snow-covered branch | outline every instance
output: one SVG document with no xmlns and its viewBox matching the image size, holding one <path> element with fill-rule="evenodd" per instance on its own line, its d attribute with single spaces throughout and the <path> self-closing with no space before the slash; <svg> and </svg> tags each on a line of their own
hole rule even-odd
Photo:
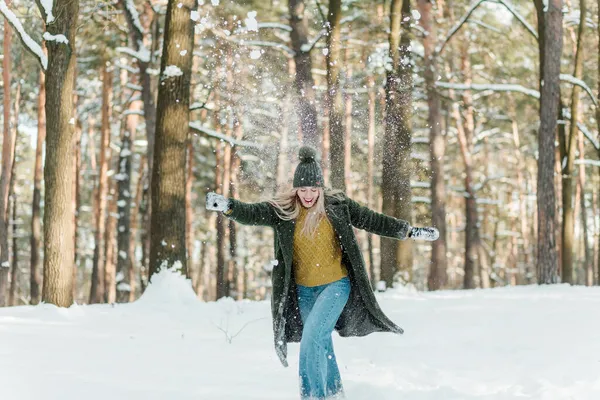
<svg viewBox="0 0 600 400">
<path fill-rule="evenodd" d="M 540 93 L 536 90 L 530 89 L 517 84 L 464 84 L 460 83 L 440 82 L 436 82 L 436 86 L 441 88 L 459 90 L 473 90 L 482 91 L 486 90 L 506 92 L 519 92 L 538 99 L 540 98 Z"/>
<path fill-rule="evenodd" d="M 586 91 L 595 106 L 598 107 L 598 104 L 596 99 L 591 89 L 584 81 L 573 76 L 568 74 L 560 74 L 560 80 L 564 82 L 568 82 L 574 85 L 580 86 L 580 87 Z"/>
<path fill-rule="evenodd" d="M 263 23 L 258 23 L 258 28 L 261 29 L 278 29 L 290 32 L 292 31 L 292 28 L 288 25 L 283 24 L 274 22 L 265 22 Z"/>
<path fill-rule="evenodd" d="M 144 30 L 143 26 L 142 26 L 140 21 L 139 14 L 132 0 L 122 0 L 125 12 L 129 13 L 128 17 L 131 19 L 131 26 L 139 32 L 136 32 L 136 37 L 143 36 Z"/>
<path fill-rule="evenodd" d="M 128 47 L 117 47 L 116 50 L 118 52 L 130 55 L 131 56 L 142 62 L 146 63 L 150 62 L 150 53 L 142 44 L 139 49 L 139 51 L 135 51 L 135 50 Z"/>
<path fill-rule="evenodd" d="M 593 135 L 586 126 L 581 123 L 577 124 L 579 130 L 580 130 L 597 151 L 600 151 L 600 141 L 596 140 L 593 136 Z"/>
<path fill-rule="evenodd" d="M 228 143 L 233 146 L 248 147 L 259 148 L 259 149 L 263 147 L 263 145 L 251 142 L 246 141 L 238 140 L 215 131 L 200 124 L 195 122 L 189 122 L 189 128 L 193 131 L 208 136 L 219 139 Z"/>
<path fill-rule="evenodd" d="M 278 49 L 283 50 L 288 56 L 292 56 L 296 53 L 292 49 L 285 45 L 281 43 L 263 41 L 247 40 L 230 40 L 241 45 L 249 46 L 262 47 L 269 47 Z"/>
<path fill-rule="evenodd" d="M 46 55 L 44 53 L 41 46 L 27 34 L 20 21 L 8 7 L 4 0 L 0 0 L 0 13 L 6 18 L 8 22 L 15 30 L 26 49 L 35 56 L 42 67 L 45 71 L 47 68 L 48 60 Z"/>
<path fill-rule="evenodd" d="M 576 159 L 575 162 L 575 164 L 580 164 L 589 165 L 593 166 L 600 167 L 600 161 L 598 160 L 594 160 L 586 159 L 582 160 Z"/>
</svg>

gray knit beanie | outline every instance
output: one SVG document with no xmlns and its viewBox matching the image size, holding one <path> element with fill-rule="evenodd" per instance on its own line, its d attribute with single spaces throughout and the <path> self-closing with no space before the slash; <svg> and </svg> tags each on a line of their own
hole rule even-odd
<svg viewBox="0 0 600 400">
<path fill-rule="evenodd" d="M 304 187 L 324 187 L 323 173 L 319 164 L 316 160 L 316 150 L 309 146 L 302 146 L 299 151 L 299 156 L 300 162 L 295 171 L 293 183 L 293 188 Z"/>
</svg>

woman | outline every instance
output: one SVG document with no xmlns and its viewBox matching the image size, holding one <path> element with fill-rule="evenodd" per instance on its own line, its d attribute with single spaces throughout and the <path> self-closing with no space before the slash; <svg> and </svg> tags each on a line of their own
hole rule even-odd
<svg viewBox="0 0 600 400">
<path fill-rule="evenodd" d="M 272 309 L 275 349 L 283 365 L 287 367 L 287 342 L 300 342 L 299 374 L 301 399 L 322 399 L 343 396 L 341 379 L 334 353 L 331 334 L 335 328 L 341 337 L 364 336 L 373 332 L 385 332 L 404 333 L 380 309 L 371 288 L 360 249 L 353 231 L 352 226 L 377 234 L 402 240 L 407 238 L 435 240 L 440 236 L 435 228 L 413 228 L 405 221 L 374 212 L 346 197 L 342 192 L 324 190 L 323 175 L 312 148 L 303 146 L 299 153 L 300 162 L 295 171 L 292 190 L 281 194 L 267 202 L 248 204 L 212 193 L 207 194 L 206 209 L 220 211 L 230 218 L 242 224 L 270 226 L 275 229 L 275 254 L 277 261 L 272 273 L 273 290 Z"/>
</svg>

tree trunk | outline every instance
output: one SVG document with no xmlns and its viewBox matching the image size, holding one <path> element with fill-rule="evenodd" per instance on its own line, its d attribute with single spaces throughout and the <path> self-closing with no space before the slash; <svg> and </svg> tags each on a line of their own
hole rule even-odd
<svg viewBox="0 0 600 400">
<path fill-rule="evenodd" d="M 579 99 L 580 87 L 577 85 L 573 85 L 571 101 L 571 120 L 568 139 L 565 139 L 566 159 L 566 163 L 563 163 L 562 175 L 562 200 L 563 208 L 562 239 L 562 282 L 573 284 L 574 280 L 573 272 L 574 230 L 575 215 L 574 215 L 573 192 L 576 184 L 574 176 L 575 164 L 574 165 L 577 142 L 578 130 L 577 123 L 579 111 Z M 586 4 L 585 0 L 580 0 L 580 20 L 577 37 L 577 46 L 575 54 L 574 78 L 581 79 L 583 70 L 583 36 L 585 27 L 586 9 Z"/>
<path fill-rule="evenodd" d="M 555 162 L 554 146 L 558 112 L 560 63 L 563 43 L 562 26 L 562 0 L 549 0 L 547 10 L 544 16 L 544 37 L 543 56 L 541 60 L 543 64 L 543 74 L 542 79 L 544 83 L 541 89 L 540 112 L 540 130 L 538 140 L 539 157 L 538 162 L 537 196 L 538 218 L 538 283 L 543 284 L 558 283 L 558 269 L 554 231 L 555 215 L 554 160 Z"/>
<path fill-rule="evenodd" d="M 16 150 L 18 138 L 18 119 L 20 111 L 21 83 L 18 83 L 14 102 L 12 143 L 12 157 L 13 157 L 9 195 L 12 211 L 7 212 L 7 215 L 12 212 L 12 236 L 12 255 L 10 277 L 10 285 L 8 297 L 8 306 L 15 306 L 15 298 L 19 271 L 18 266 L 18 262 L 17 209 L 17 197 L 15 189 L 16 177 L 16 167 L 17 163 L 16 154 Z M 7 217 L 7 222 L 10 220 Z"/>
<path fill-rule="evenodd" d="M 192 281 L 192 287 L 196 287 L 196 279 L 197 275 L 194 266 L 193 258 L 194 252 L 194 241 L 195 243 L 193 226 L 194 210 L 192 202 L 192 198 L 194 177 L 194 147 L 192 138 L 188 138 L 187 143 L 187 163 L 185 203 L 186 217 L 186 238 L 187 260 L 189 275 Z"/>
<path fill-rule="evenodd" d="M 469 289 L 476 287 L 475 274 L 479 273 L 481 287 L 486 288 L 490 287 L 489 272 L 486 268 L 485 256 L 482 246 L 479 225 L 479 217 L 477 208 L 476 195 L 474 187 L 474 163 L 472 158 L 474 150 L 474 122 L 472 102 L 472 96 L 470 91 L 464 91 L 462 98 L 465 109 L 464 123 L 462 119 L 456 102 L 454 106 L 454 115 L 457 121 L 457 126 L 459 145 L 465 168 L 465 187 L 466 197 L 465 201 L 466 207 L 465 212 L 466 216 L 465 237 L 465 265 L 464 288 Z M 472 80 L 472 74 L 468 50 L 468 44 L 465 40 L 462 46 L 461 53 L 461 69 L 464 81 L 468 85 Z"/>
<path fill-rule="evenodd" d="M 42 176 L 43 172 L 42 167 L 42 155 L 46 134 L 46 125 L 45 102 L 46 94 L 45 73 L 40 70 L 39 77 L 39 92 L 37 109 L 38 121 L 38 131 L 35 154 L 32 209 L 30 244 L 30 303 L 34 305 L 39 304 L 41 297 L 41 286 L 42 284 L 40 266 L 40 246 L 42 226 L 41 225 L 41 196 Z"/>
<path fill-rule="evenodd" d="M 13 155 L 12 131 L 10 123 L 11 97 L 11 53 L 12 29 L 6 18 L 4 22 L 3 63 L 3 92 L 4 97 L 3 104 L 3 129 L 2 166 L 0 178 L 0 307 L 7 305 L 7 292 L 10 267 L 9 255 L 8 222 L 8 206 L 9 188 L 11 180 L 12 166 L 14 154 Z M 11 6 L 11 1 L 9 0 L 6 5 Z"/>
<path fill-rule="evenodd" d="M 104 241 L 106 225 L 106 214 L 108 187 L 107 173 L 110 160 L 110 146 L 111 134 L 110 119 L 113 94 L 112 75 L 105 62 L 102 68 L 103 87 L 102 92 L 101 127 L 100 159 L 99 164 L 99 172 L 95 206 L 95 245 L 93 257 L 93 266 L 91 282 L 90 297 L 89 301 L 91 304 L 103 302 L 105 290 L 105 273 L 104 266 L 105 264 Z"/>
<path fill-rule="evenodd" d="M 447 255 L 445 209 L 445 202 L 446 196 L 444 176 L 444 161 L 446 142 L 445 136 L 442 132 L 440 99 L 435 87 L 437 69 L 436 60 L 432 57 L 435 50 L 436 34 L 435 23 L 433 19 L 432 10 L 433 5 L 431 0 L 419 0 L 418 5 L 421 16 L 420 23 L 426 33 L 423 39 L 425 58 L 424 78 L 426 83 L 428 107 L 428 122 L 430 133 L 430 142 L 429 146 L 430 154 L 431 182 L 431 201 L 432 224 L 440 233 L 440 238 L 432 243 L 431 265 L 428 277 L 428 290 L 438 290 L 443 288 L 447 283 Z"/>
<path fill-rule="evenodd" d="M 584 260 L 585 282 L 586 286 L 594 286 L 594 272 L 593 249 L 590 249 L 589 242 L 589 235 L 587 211 L 585 200 L 585 194 L 586 174 L 585 165 L 583 161 L 585 158 L 585 150 L 582 132 L 578 132 L 578 145 L 579 157 L 582 162 L 579 166 L 579 176 L 578 183 L 580 187 L 580 210 L 581 222 L 583 230 Z"/>
<path fill-rule="evenodd" d="M 73 233 L 71 199 L 73 173 L 72 168 L 72 155 L 74 127 L 70 122 L 73 115 L 73 81 L 76 65 L 75 39 L 79 9 L 79 0 L 73 0 L 68 2 L 56 2 L 54 8 L 55 21 L 47 27 L 50 34 L 65 34 L 68 40 L 68 44 L 52 41 L 47 42 L 48 52 L 48 64 L 46 80 L 46 103 L 47 131 L 44 176 L 45 187 L 44 228 L 44 273 L 42 301 L 64 307 L 72 305 Z"/>
<path fill-rule="evenodd" d="M 192 11 L 196 10 L 197 2 L 193 0 L 170 0 L 167 7 L 163 51 L 161 66 L 161 83 L 159 90 L 157 113 L 157 124 L 152 175 L 152 199 L 150 267 L 150 276 L 163 266 L 177 268 L 183 275 L 187 274 L 187 259 L 185 237 L 185 189 L 186 139 L 188 134 L 190 89 L 194 36 L 194 24 L 190 17 Z M 177 76 L 165 77 L 166 66 L 178 66 Z"/>
<path fill-rule="evenodd" d="M 73 243 L 74 249 L 73 260 L 73 295 L 74 301 L 77 301 L 77 294 L 78 288 L 77 281 L 79 266 L 79 232 L 78 228 L 79 224 L 79 217 L 81 202 L 81 173 L 82 151 L 81 147 L 82 129 L 81 122 L 77 114 L 78 96 L 74 91 L 73 100 L 74 107 L 75 137 L 73 151 L 75 156 L 73 160 L 73 169 L 74 173 L 72 202 L 73 210 Z M 74 75 L 74 88 L 76 88 L 77 76 L 77 69 Z"/>
<path fill-rule="evenodd" d="M 133 264 L 131 247 L 132 237 L 132 230 L 131 207 L 132 207 L 131 190 L 132 156 L 132 143 L 135 139 L 135 134 L 139 119 L 135 112 L 141 108 L 139 102 L 132 102 L 129 107 L 129 111 L 135 111 L 126 116 L 125 127 L 121 141 L 121 148 L 118 167 L 118 173 L 116 177 L 118 194 L 117 211 L 119 216 L 118 221 L 117 244 L 118 250 L 117 255 L 116 278 L 116 302 L 128 302 L 131 295 L 132 275 Z"/>
<path fill-rule="evenodd" d="M 412 64 L 410 50 L 410 26 L 411 22 L 410 1 L 392 0 L 391 5 L 390 33 L 389 38 L 390 57 L 392 61 L 392 69 L 388 71 L 385 90 L 386 96 L 386 103 L 385 130 L 383 142 L 383 160 L 382 183 L 383 213 L 412 223 L 412 212 L 410 178 L 412 171 L 411 148 L 412 84 Z M 412 281 L 412 241 L 399 242 L 388 238 L 381 238 L 381 280 L 385 282 L 387 287 L 392 287 L 395 272 L 399 270 L 404 272 L 403 280 Z"/>
<path fill-rule="evenodd" d="M 235 298 L 241 301 L 244 297 L 244 293 L 243 282 L 240 278 L 238 260 L 238 232 L 234 220 L 229 220 L 229 231 L 230 251 L 229 264 L 228 268 L 229 272 L 229 280 L 232 292 L 235 292 Z M 232 151 L 230 163 L 230 196 L 235 199 L 239 199 L 237 189 L 239 169 L 240 169 L 241 161 L 237 153 L 237 148 L 233 148 Z M 236 140 L 241 140 L 243 136 L 242 126 L 240 121 L 235 117 L 234 130 Z"/>
<path fill-rule="evenodd" d="M 350 58 L 351 54 L 351 48 L 349 45 L 345 51 L 346 77 L 346 83 L 347 89 L 344 95 L 344 113 L 345 111 L 344 120 L 345 135 L 344 144 L 344 168 L 345 174 L 344 178 L 345 182 L 346 193 L 348 197 L 352 198 L 353 194 L 351 185 L 352 181 L 352 172 L 351 168 L 352 162 L 352 109 L 353 107 L 352 92 L 349 87 L 352 76 L 352 66 Z"/>
<path fill-rule="evenodd" d="M 340 85 L 340 72 L 342 60 L 340 56 L 341 42 L 341 20 L 342 10 L 341 8 L 342 0 L 330 0 L 329 4 L 328 17 L 327 54 L 326 53 L 327 76 L 327 98 L 329 114 L 330 149 L 329 154 L 331 173 L 331 186 L 335 189 L 346 191 L 345 180 L 345 167 L 344 163 L 345 141 L 345 134 L 343 124 L 344 108 L 342 92 Z"/>
<path fill-rule="evenodd" d="M 298 98 L 295 107 L 298 113 L 303 143 L 318 148 L 319 140 L 316 104 L 315 83 L 312 74 L 312 63 L 308 40 L 308 19 L 305 15 L 305 0 L 289 0 L 288 5 L 290 17 L 290 24 L 292 31 L 290 35 L 292 47 L 294 54 L 295 69 L 294 84 Z"/>
<path fill-rule="evenodd" d="M 369 74 L 367 78 L 368 92 L 368 107 L 369 123 L 367 135 L 367 144 L 368 148 L 367 153 L 367 208 L 373 208 L 374 184 L 374 152 L 376 127 L 375 123 L 376 119 L 376 102 L 375 81 L 373 75 Z M 371 233 L 367 233 L 368 258 L 371 286 L 373 290 L 375 290 L 377 282 L 375 271 L 373 248 L 373 237 Z"/>
<path fill-rule="evenodd" d="M 147 163 L 144 155 L 142 155 L 139 165 L 139 175 L 133 207 L 130 221 L 131 229 L 129 246 L 128 250 L 129 254 L 130 266 L 128 281 L 130 286 L 128 302 L 131 302 L 135 300 L 136 294 L 136 272 L 139 273 L 141 282 L 142 270 L 140 267 L 136 267 L 135 261 L 137 233 L 142 223 L 141 219 L 138 221 L 142 206 L 144 186 L 148 179 L 147 176 Z M 142 248 L 144 247 L 142 241 Z"/>
<path fill-rule="evenodd" d="M 116 277 L 115 254 L 115 249 L 116 245 L 115 240 L 115 234 L 117 223 L 117 201 L 116 184 L 111 182 L 108 196 L 110 201 L 108 208 L 106 219 L 106 226 L 104 242 L 104 252 L 105 256 L 104 261 L 105 283 L 105 290 L 103 294 L 103 301 L 109 304 L 115 303 L 116 299 Z"/>
</svg>

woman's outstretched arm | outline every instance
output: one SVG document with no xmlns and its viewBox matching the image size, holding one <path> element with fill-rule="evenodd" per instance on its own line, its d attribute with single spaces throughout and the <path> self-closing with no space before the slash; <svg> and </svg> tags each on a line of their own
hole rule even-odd
<svg viewBox="0 0 600 400">
<path fill-rule="evenodd" d="M 245 225 L 268 226 L 274 226 L 280 221 L 274 209 L 268 202 L 252 203 L 246 203 L 233 199 L 228 198 L 213 192 L 208 192 L 206 198 L 206 209 L 214 211 L 219 211 L 229 218 L 237 222 Z"/>
<path fill-rule="evenodd" d="M 411 226 L 407 221 L 382 214 L 369 209 L 348 198 L 347 201 L 352 225 L 356 227 L 378 235 L 403 240 L 408 238 L 434 241 L 439 237 L 439 233 L 436 228 L 428 227 L 420 228 Z"/>
</svg>

